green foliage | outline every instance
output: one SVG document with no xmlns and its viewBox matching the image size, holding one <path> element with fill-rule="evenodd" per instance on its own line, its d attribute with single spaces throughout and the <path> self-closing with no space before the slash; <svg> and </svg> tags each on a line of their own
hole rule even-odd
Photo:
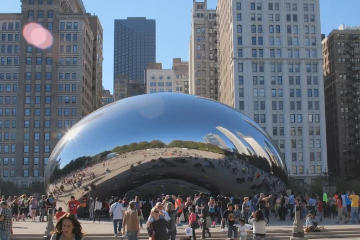
<svg viewBox="0 0 360 240">
<path fill-rule="evenodd" d="M 116 152 L 120 154 L 134 151 L 147 149 L 158 148 L 165 148 L 166 146 L 167 145 L 159 140 L 154 140 L 150 142 L 144 141 L 137 143 L 132 143 L 128 145 L 119 146 L 114 148 L 111 152 Z"/>
<path fill-rule="evenodd" d="M 21 187 L 17 185 L 10 181 L 5 181 L 1 179 L 0 180 L 0 184 L 1 196 L 3 195 L 7 197 L 10 196 L 18 196 L 23 194 L 27 194 L 25 195 L 29 196 L 34 193 L 39 193 L 40 195 L 45 193 L 45 187 L 43 183 L 42 182 L 38 182 L 35 184 L 28 187 Z"/>
</svg>

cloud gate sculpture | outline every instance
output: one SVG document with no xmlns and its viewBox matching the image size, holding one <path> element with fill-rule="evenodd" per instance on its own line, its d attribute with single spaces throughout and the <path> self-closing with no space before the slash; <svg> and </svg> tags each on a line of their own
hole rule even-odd
<svg viewBox="0 0 360 240">
<path fill-rule="evenodd" d="M 59 201 L 67 202 L 70 196 L 80 197 L 85 193 L 89 193 L 91 197 L 119 196 L 141 194 L 159 194 L 163 193 L 184 194 L 190 191 L 205 191 L 212 194 L 222 193 L 247 195 L 253 192 L 278 192 L 286 189 L 287 169 L 278 149 L 264 130 L 251 119 L 232 108 L 215 101 L 191 95 L 170 93 L 160 93 L 143 95 L 124 99 L 106 106 L 88 115 L 71 128 L 59 142 L 51 154 L 45 173 L 45 182 L 48 192 L 55 194 Z"/>
</svg>

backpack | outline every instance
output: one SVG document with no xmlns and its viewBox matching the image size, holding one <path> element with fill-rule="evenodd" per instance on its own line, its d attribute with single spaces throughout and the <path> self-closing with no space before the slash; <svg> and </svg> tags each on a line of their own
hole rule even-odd
<svg viewBox="0 0 360 240">
<path fill-rule="evenodd" d="M 281 204 L 281 206 L 284 206 L 285 204 L 285 199 L 286 198 L 282 197 Z"/>
</svg>

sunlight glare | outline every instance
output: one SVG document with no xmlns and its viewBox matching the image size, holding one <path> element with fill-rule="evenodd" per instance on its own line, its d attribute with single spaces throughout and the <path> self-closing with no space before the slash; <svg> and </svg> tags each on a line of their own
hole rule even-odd
<svg viewBox="0 0 360 240">
<path fill-rule="evenodd" d="M 53 42 L 53 37 L 51 33 L 45 28 L 41 25 L 37 23 L 28 23 L 23 29 L 23 35 L 25 39 L 29 44 L 33 45 L 38 48 L 42 49 L 46 49 L 52 46 Z"/>
</svg>

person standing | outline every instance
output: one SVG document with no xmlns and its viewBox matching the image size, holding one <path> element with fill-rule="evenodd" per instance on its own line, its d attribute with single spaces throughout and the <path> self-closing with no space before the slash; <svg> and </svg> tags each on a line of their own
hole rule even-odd
<svg viewBox="0 0 360 240">
<path fill-rule="evenodd" d="M 123 234 L 124 236 L 126 232 L 127 239 L 130 240 L 137 240 L 140 235 L 139 218 L 138 214 L 136 210 L 136 202 L 133 201 L 129 203 L 129 207 L 127 211 L 125 212 L 123 220 Z"/>
<path fill-rule="evenodd" d="M 229 202 L 227 205 L 228 209 L 224 211 L 223 217 L 222 217 L 224 221 L 227 221 L 228 225 L 228 229 L 227 234 L 229 239 L 231 239 L 233 234 L 234 234 L 234 238 L 236 239 L 238 238 L 237 233 L 237 228 L 238 227 L 234 226 L 236 221 L 240 220 L 239 219 L 235 219 L 234 216 L 233 211 L 233 207 L 232 203 Z"/>
<path fill-rule="evenodd" d="M 353 224 L 360 223 L 360 220 L 358 212 L 359 206 L 359 197 L 356 191 L 353 191 L 350 196 L 347 197 L 351 200 L 351 221 Z"/>
<path fill-rule="evenodd" d="M 80 203 L 77 199 L 76 201 L 74 196 L 71 196 L 70 201 L 68 203 L 69 212 L 75 216 L 77 219 L 77 211 L 80 205 Z"/>
<path fill-rule="evenodd" d="M 95 203 L 92 197 L 90 197 L 89 208 L 89 215 L 90 219 L 92 219 L 93 221 L 94 217 L 94 213 Z"/>
<path fill-rule="evenodd" d="M 144 219 L 148 219 L 149 218 L 152 207 L 151 202 L 150 204 L 150 200 L 146 200 L 144 204 L 143 205 L 143 215 Z"/>
<path fill-rule="evenodd" d="M 12 211 L 8 208 L 7 207 L 7 203 L 4 201 L 2 201 L 0 205 L 1 206 L 0 221 L 0 239 L 3 240 L 10 240 L 10 235 L 11 235 L 13 231 L 12 226 Z"/>
<path fill-rule="evenodd" d="M 42 195 L 42 197 L 40 201 L 39 202 L 40 218 L 40 222 L 45 222 L 46 208 L 46 196 L 44 195 Z"/>
<path fill-rule="evenodd" d="M 114 231 L 114 237 L 117 237 L 119 232 L 120 235 L 123 221 L 123 217 L 125 212 L 125 210 L 120 201 L 122 201 L 117 198 L 115 198 L 114 203 L 111 205 L 110 210 L 110 215 L 112 216 Z"/>
<path fill-rule="evenodd" d="M 182 197 L 183 196 L 179 195 L 178 196 L 175 203 L 175 208 L 178 208 L 179 209 L 177 213 L 177 217 L 176 220 L 177 226 L 182 226 L 180 218 L 183 212 L 182 207 Z"/>
<path fill-rule="evenodd" d="M 31 215 L 32 221 L 34 221 L 35 223 L 36 219 L 36 211 L 38 207 L 38 203 L 36 198 L 37 197 L 33 196 L 31 198 Z"/>
<path fill-rule="evenodd" d="M 96 197 L 95 202 L 95 208 L 94 206 L 95 215 L 93 221 L 94 223 L 97 216 L 98 218 L 99 224 L 100 222 L 101 214 L 102 210 L 102 202 L 98 199 L 100 198 Z"/>
</svg>

